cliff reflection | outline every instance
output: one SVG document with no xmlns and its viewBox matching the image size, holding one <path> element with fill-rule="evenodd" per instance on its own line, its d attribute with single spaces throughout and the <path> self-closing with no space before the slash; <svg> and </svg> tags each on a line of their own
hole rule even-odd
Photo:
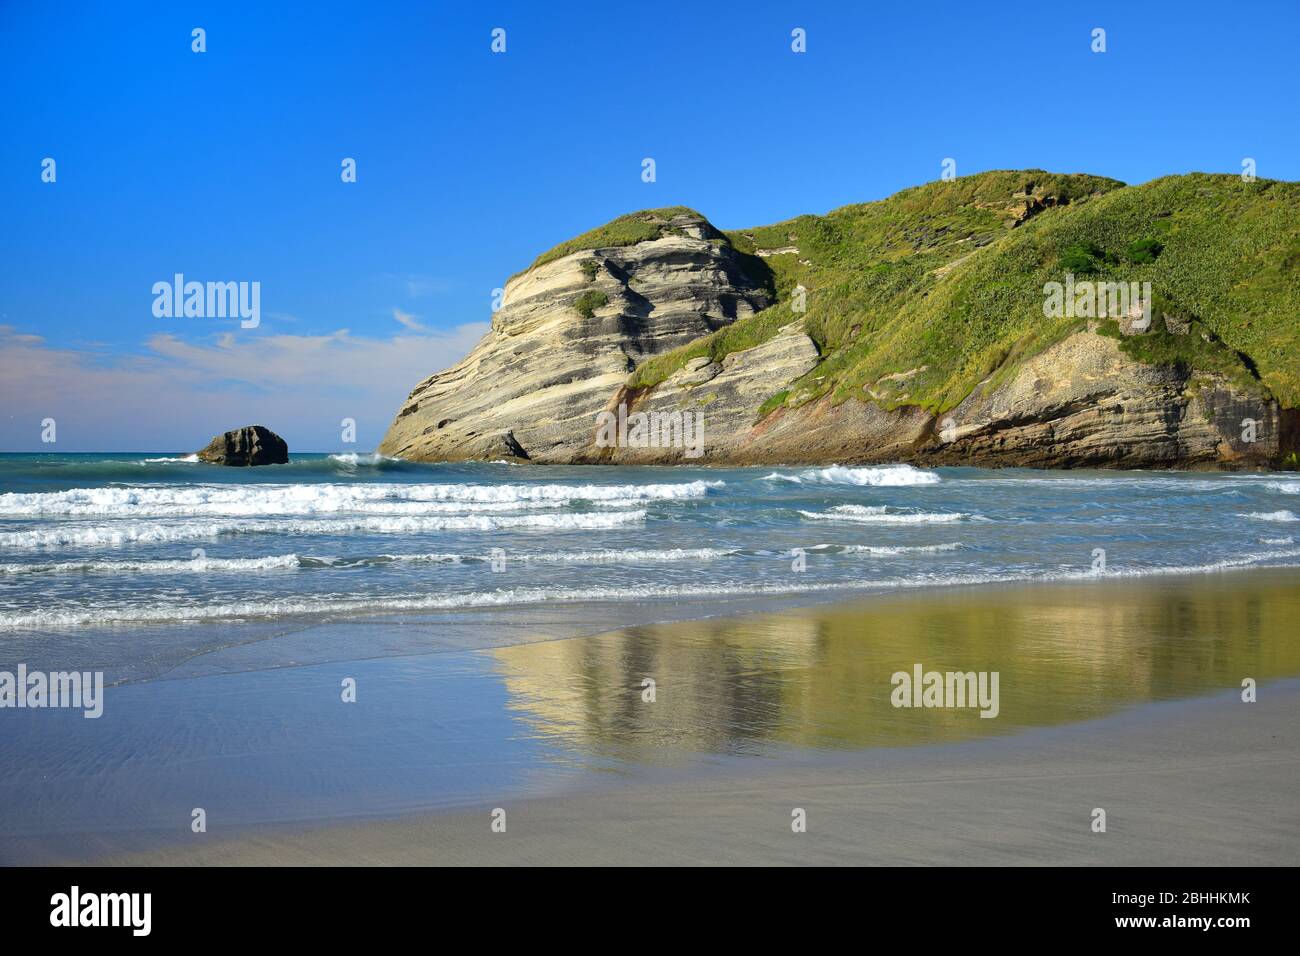
<svg viewBox="0 0 1300 956">
<path fill-rule="evenodd" d="M 628 628 L 597 637 L 510 647 L 491 651 L 509 694 L 510 706 L 528 732 L 586 753 L 639 762 L 669 763 L 703 753 L 751 753 L 787 747 L 836 749 L 946 742 L 1098 717 L 1132 704 L 1239 688 L 1245 676 L 1261 681 L 1300 673 L 1300 589 L 1290 572 L 1211 577 L 915 594 L 768 615 Z M 997 719 L 980 719 L 976 709 L 899 709 L 890 705 L 891 675 L 919 663 L 931 671 L 999 671 L 1001 713 Z M 644 678 L 655 680 L 655 702 L 643 702 Z"/>
</svg>

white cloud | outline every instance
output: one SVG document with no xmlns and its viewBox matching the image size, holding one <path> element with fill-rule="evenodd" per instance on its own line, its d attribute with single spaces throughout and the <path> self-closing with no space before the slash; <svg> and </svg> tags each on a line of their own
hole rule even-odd
<svg viewBox="0 0 1300 956">
<path fill-rule="evenodd" d="M 418 321 L 418 317 L 400 310 L 401 309 L 393 308 L 393 318 L 408 329 L 415 331 L 423 331 L 426 327 Z"/>
<path fill-rule="evenodd" d="M 346 328 L 322 336 L 228 332 L 195 342 L 167 332 L 150 337 L 144 353 L 109 357 L 102 352 L 49 346 L 42 338 L 0 325 L 0 381 L 4 381 L 4 412 L 0 416 L 0 450 L 69 451 L 181 451 L 199 448 L 215 433 L 245 424 L 262 423 L 282 434 L 293 450 L 338 450 L 341 417 L 355 418 L 358 424 L 357 451 L 375 448 L 408 390 L 424 378 L 459 361 L 488 329 L 487 323 L 469 323 L 444 332 L 414 329 L 386 339 L 353 336 Z M 58 422 L 58 446 L 40 444 L 40 421 L 51 416 Z"/>
</svg>

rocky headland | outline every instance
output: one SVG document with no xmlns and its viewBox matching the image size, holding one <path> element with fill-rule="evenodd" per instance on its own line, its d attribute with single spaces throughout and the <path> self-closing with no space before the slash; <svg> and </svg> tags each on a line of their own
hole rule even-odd
<svg viewBox="0 0 1300 956">
<path fill-rule="evenodd" d="M 630 214 L 554 248 L 508 281 L 491 329 L 463 361 L 416 384 L 378 448 L 384 454 L 417 460 L 525 460 L 541 463 L 739 464 L 897 461 L 985 466 L 1259 468 L 1294 465 L 1300 420 L 1300 184 L 1195 174 L 1130 186 L 1099 177 L 1029 171 L 988 173 L 909 189 L 888 199 L 747 230 L 721 232 L 695 211 L 679 207 Z M 1051 307 L 1050 284 L 1065 286 L 1068 303 Z M 702 429 L 696 448 L 681 439 L 682 426 Z M 633 426 L 612 432 L 601 425 L 619 418 Z M 1116 305 L 1116 289 L 1135 296 Z"/>
</svg>

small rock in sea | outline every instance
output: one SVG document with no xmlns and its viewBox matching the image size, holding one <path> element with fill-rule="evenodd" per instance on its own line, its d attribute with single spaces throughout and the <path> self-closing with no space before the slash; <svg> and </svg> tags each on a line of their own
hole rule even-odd
<svg viewBox="0 0 1300 956">
<path fill-rule="evenodd" d="M 261 425 L 251 425 L 226 432 L 213 438 L 209 444 L 197 453 L 199 461 L 230 466 L 253 466 L 288 463 L 288 451 L 286 442 L 269 429 Z"/>
</svg>

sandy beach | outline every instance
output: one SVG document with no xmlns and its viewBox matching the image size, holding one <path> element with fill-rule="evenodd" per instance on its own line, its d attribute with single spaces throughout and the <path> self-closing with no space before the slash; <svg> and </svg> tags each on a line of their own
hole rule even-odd
<svg viewBox="0 0 1300 956">
<path fill-rule="evenodd" d="M 265 833 L 109 860 L 122 865 L 784 865 L 1070 865 L 1293 866 L 1300 862 L 1300 810 L 1292 797 L 1300 783 L 1300 752 L 1295 733 L 1300 707 L 1300 682 L 1289 681 L 1270 686 L 1257 704 L 1245 705 L 1232 693 L 1205 700 L 1148 705 L 1110 719 L 975 743 L 873 752 L 842 764 L 741 774 L 521 802 L 508 808 L 506 833 L 492 833 L 489 809 L 356 825 Z M 807 832 L 791 832 L 791 811 L 797 807 L 807 811 Z M 1107 833 L 1091 832 L 1092 810 L 1107 810 Z"/>
<path fill-rule="evenodd" d="M 1278 569 L 1077 583 L 937 589 L 751 614 L 637 625 L 590 636 L 558 638 L 518 620 L 509 646 L 231 671 L 216 656 L 198 675 L 111 687 L 103 719 L 46 721 L 39 748 L 17 746 L 35 735 L 8 738 L 0 852 L 5 863 L 220 864 L 948 864 L 1293 865 L 1300 860 L 1300 753 L 1295 734 L 1300 708 L 1300 572 Z M 1000 673 L 1000 700 L 995 720 L 972 708 L 900 708 L 893 705 L 891 675 L 919 666 Z M 374 618 L 348 625 L 379 647 L 384 627 L 402 629 L 406 648 L 422 625 Z M 338 687 L 348 676 L 357 680 L 358 703 L 341 704 Z M 1257 702 L 1242 702 L 1245 678 L 1258 682 Z M 205 810 L 207 831 L 191 832 L 191 812 Z M 791 830 L 796 808 L 806 815 L 806 832 Z M 1106 832 L 1091 829 L 1098 808 L 1106 812 Z M 492 829 L 497 809 L 505 811 L 505 832 Z M 252 661 L 242 645 L 230 665 Z"/>
</svg>

